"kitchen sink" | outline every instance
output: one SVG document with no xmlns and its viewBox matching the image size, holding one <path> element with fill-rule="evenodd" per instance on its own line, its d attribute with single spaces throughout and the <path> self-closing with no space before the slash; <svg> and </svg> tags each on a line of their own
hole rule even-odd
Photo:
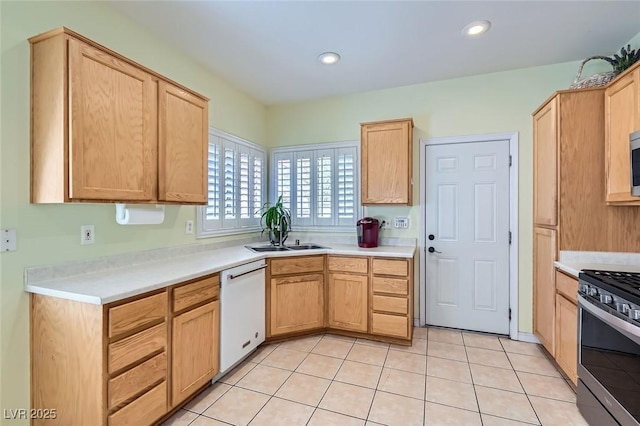
<svg viewBox="0 0 640 426">
<path fill-rule="evenodd" d="M 325 249 L 328 247 L 318 245 L 313 243 L 306 243 L 308 244 L 290 245 L 282 247 L 278 246 L 244 246 L 247 248 L 255 252 L 275 252 L 295 250 L 304 250 L 321 249 Z"/>
</svg>

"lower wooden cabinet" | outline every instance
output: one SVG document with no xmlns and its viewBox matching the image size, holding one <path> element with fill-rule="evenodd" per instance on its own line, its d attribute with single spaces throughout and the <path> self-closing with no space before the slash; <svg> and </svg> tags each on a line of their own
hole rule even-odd
<svg viewBox="0 0 640 426">
<path fill-rule="evenodd" d="M 329 273 L 328 288 L 329 299 L 328 302 L 328 326 L 331 328 L 363 332 L 367 332 L 368 328 L 368 276 L 364 275 L 355 275 L 335 273 Z"/>
<path fill-rule="evenodd" d="M 556 351 L 555 358 L 557 362 L 574 384 L 577 384 L 577 363 L 578 359 L 577 346 L 577 320 L 578 310 L 576 305 L 561 294 L 556 294 Z"/>
<path fill-rule="evenodd" d="M 556 256 L 556 230 L 547 228 L 535 227 L 534 231 L 533 250 L 533 292 L 534 296 L 533 305 L 533 329 L 534 333 L 548 352 L 553 356 L 555 353 L 555 296 L 556 292 L 554 270 L 555 272 L 554 263 Z"/>
<path fill-rule="evenodd" d="M 304 275 L 283 276 L 270 278 L 270 334 L 273 336 L 295 332 L 310 330 L 324 327 L 324 274 L 308 274 Z"/>
<path fill-rule="evenodd" d="M 219 320 L 220 302 L 217 300 L 186 312 L 173 318 L 172 367 L 172 406 L 175 406 L 187 398 L 213 378 L 218 371 L 219 361 Z"/>
<path fill-rule="evenodd" d="M 219 278 L 214 275 L 107 305 L 96 305 L 36 294 L 30 295 L 31 349 L 31 409 L 56 409 L 56 419 L 32 419 L 32 425 L 131 425 L 140 426 L 153 424 L 207 383 L 218 371 L 219 347 Z"/>
<path fill-rule="evenodd" d="M 411 340 L 413 327 L 412 298 L 412 282 L 413 266 L 412 259 L 390 259 L 372 258 L 371 311 L 371 334 Z"/>
</svg>

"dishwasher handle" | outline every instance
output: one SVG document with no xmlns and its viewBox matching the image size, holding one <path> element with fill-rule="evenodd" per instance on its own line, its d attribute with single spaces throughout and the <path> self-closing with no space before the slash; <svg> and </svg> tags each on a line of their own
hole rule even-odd
<svg viewBox="0 0 640 426">
<path fill-rule="evenodd" d="M 233 275 L 233 274 L 228 276 L 228 280 L 232 280 L 251 273 L 267 268 L 268 265 L 266 264 L 263 265 L 255 269 L 250 270 L 250 271 L 243 272 L 239 274 Z"/>
</svg>

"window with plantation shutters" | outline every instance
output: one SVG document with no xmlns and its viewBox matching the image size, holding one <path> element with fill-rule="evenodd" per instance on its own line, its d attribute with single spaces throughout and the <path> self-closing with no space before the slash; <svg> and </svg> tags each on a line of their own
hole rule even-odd
<svg viewBox="0 0 640 426">
<path fill-rule="evenodd" d="M 271 151 L 271 199 L 275 200 L 282 194 L 285 206 L 290 208 L 294 230 L 330 228 L 334 231 L 353 231 L 357 218 L 361 215 L 358 160 L 359 141 L 302 146 L 287 148 L 278 148 Z"/>
<path fill-rule="evenodd" d="M 266 178 L 265 174 L 266 154 L 264 148 L 240 138 L 215 129 L 210 129 L 209 136 L 208 177 L 208 206 L 199 207 L 197 226 L 199 237 L 204 237 L 260 230 L 261 209 L 266 197 Z"/>
</svg>

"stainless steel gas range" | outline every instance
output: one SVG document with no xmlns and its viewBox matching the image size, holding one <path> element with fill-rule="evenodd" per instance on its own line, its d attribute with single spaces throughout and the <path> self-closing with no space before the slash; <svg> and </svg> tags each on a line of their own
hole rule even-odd
<svg viewBox="0 0 640 426">
<path fill-rule="evenodd" d="M 608 271 L 584 270 L 579 275 L 579 294 L 578 351 L 579 355 L 578 372 L 577 404 L 582 414 L 591 426 L 619 425 L 626 426 L 640 426 L 640 273 L 614 272 Z"/>
</svg>

